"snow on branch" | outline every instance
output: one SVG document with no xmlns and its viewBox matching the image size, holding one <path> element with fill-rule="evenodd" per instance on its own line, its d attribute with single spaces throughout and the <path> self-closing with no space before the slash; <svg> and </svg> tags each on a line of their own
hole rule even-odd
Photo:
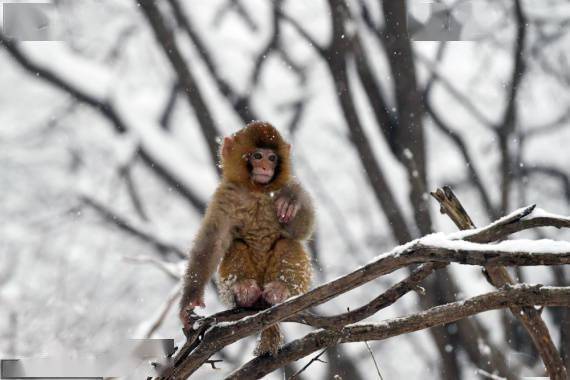
<svg viewBox="0 0 570 380">
<path fill-rule="evenodd" d="M 364 324 L 353 324 L 338 330 L 328 329 L 315 331 L 286 345 L 274 356 L 264 356 L 255 358 L 232 373 L 225 379 L 255 379 L 260 378 L 291 361 L 297 360 L 323 348 L 343 343 L 386 339 L 396 336 L 450 323 L 483 312 L 507 307 L 511 305 L 524 306 L 557 306 L 570 307 L 570 287 L 555 287 L 517 285 L 464 300 L 434 307 L 427 310 L 404 317 L 389 319 L 378 323 Z"/>
<path fill-rule="evenodd" d="M 561 356 L 554 343 L 547 325 L 542 319 L 539 311 L 532 307 L 526 307 L 510 306 L 509 308 L 513 316 L 518 319 L 532 340 L 534 345 L 541 357 L 550 377 L 554 379 L 567 379 L 567 370 Z M 462 204 L 449 187 L 443 187 L 430 194 L 439 202 L 441 213 L 448 215 L 457 226 L 463 230 L 475 229 L 475 225 L 465 210 Z M 552 223 L 564 222 L 566 218 L 546 214 L 541 210 L 534 211 L 536 206 L 532 205 L 518 210 L 500 219 L 483 230 L 485 232 L 496 230 L 502 226 L 515 225 L 522 220 L 532 214 L 537 218 L 543 217 L 550 218 Z M 516 283 L 504 267 L 492 265 L 484 267 L 485 278 L 494 286 L 498 288 Z M 547 244 L 548 248 L 557 249 L 556 244 Z M 541 245 L 533 242 L 536 248 L 545 248 Z M 517 249 L 511 243 L 510 247 Z"/>
<path fill-rule="evenodd" d="M 294 321 L 324 328 L 286 346 L 274 359 L 262 358 L 254 359 L 247 368 L 255 373 L 257 363 L 281 365 L 313 352 L 319 348 L 343 342 L 380 339 L 447 323 L 484 311 L 516 305 L 570 306 L 570 288 L 547 288 L 539 286 L 530 288 L 526 285 L 517 285 L 471 299 L 430 309 L 424 312 L 376 325 L 345 325 L 359 321 L 394 302 L 405 293 L 416 288 L 418 283 L 439 267 L 452 262 L 463 264 L 487 266 L 518 266 L 570 264 L 570 242 L 517 240 L 488 244 L 478 243 L 491 238 L 500 239 L 506 237 L 510 231 L 519 231 L 539 225 L 565 225 L 567 218 L 537 213 L 536 220 L 532 215 L 534 205 L 517 211 L 482 229 L 470 231 L 462 234 L 432 234 L 397 247 L 351 273 L 319 286 L 304 294 L 290 299 L 283 303 L 251 315 L 251 311 L 233 310 L 221 315 L 199 320 L 195 324 L 195 330 L 190 332 L 186 343 L 174 359 L 174 366 L 166 369 L 163 373 L 166 377 L 187 378 L 217 351 L 230 344 L 260 330 L 265 326 L 282 321 Z M 368 304 L 350 313 L 324 318 L 306 313 L 307 309 L 325 302 L 381 276 L 418 262 L 422 265 L 408 278 L 397 284 Z"/>
</svg>

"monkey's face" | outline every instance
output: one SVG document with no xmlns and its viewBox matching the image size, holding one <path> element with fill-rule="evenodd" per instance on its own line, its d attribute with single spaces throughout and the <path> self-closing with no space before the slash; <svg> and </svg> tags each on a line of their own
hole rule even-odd
<svg viewBox="0 0 570 380">
<path fill-rule="evenodd" d="M 264 185 L 270 183 L 275 174 L 278 161 L 278 155 L 271 149 L 259 148 L 249 155 L 250 175 L 252 181 L 258 184 Z"/>
</svg>

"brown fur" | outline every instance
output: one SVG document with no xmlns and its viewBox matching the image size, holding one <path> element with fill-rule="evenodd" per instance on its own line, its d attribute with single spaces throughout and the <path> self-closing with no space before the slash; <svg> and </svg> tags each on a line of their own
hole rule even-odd
<svg viewBox="0 0 570 380">
<path fill-rule="evenodd" d="M 289 155 L 290 149 L 290 145 L 286 143 L 279 133 L 271 124 L 264 122 L 253 122 L 233 135 L 233 144 L 228 150 L 226 156 L 222 151 L 221 158 L 223 176 L 224 180 L 245 186 L 251 191 L 268 193 L 280 189 L 290 181 L 291 175 L 291 167 Z M 260 185 L 255 183 L 250 180 L 250 174 L 247 165 L 247 155 L 253 153 L 256 148 L 272 148 L 279 157 L 278 171 L 276 177 L 267 185 Z"/>
<path fill-rule="evenodd" d="M 310 260 L 302 244 L 312 234 L 314 222 L 314 211 L 310 197 L 291 175 L 290 147 L 273 126 L 264 122 L 253 122 L 225 141 L 221 151 L 223 178 L 210 203 L 200 230 L 195 240 L 186 274 L 181 304 L 182 310 L 181 317 L 185 318 L 184 308 L 191 303 L 202 299 L 204 288 L 219 262 L 219 285 L 221 297 L 229 304 L 233 306 L 232 286 L 239 280 L 254 279 L 260 288 L 272 281 L 280 281 L 284 283 L 292 296 L 306 292 L 310 286 L 311 270 Z M 260 185 L 250 180 L 247 156 L 257 148 L 269 148 L 274 150 L 279 157 L 276 175 L 268 185 Z M 275 200 L 281 196 L 298 201 L 300 208 L 295 218 L 286 224 L 280 223 L 276 214 Z M 278 325 L 272 325 L 263 332 L 256 353 L 275 352 L 281 340 Z"/>
</svg>

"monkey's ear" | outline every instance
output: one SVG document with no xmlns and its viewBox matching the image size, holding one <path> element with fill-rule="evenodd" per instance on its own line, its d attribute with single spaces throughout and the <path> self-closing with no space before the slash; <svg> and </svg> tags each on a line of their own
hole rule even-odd
<svg viewBox="0 0 570 380">
<path fill-rule="evenodd" d="M 234 144 L 234 138 L 232 137 L 225 137 L 223 142 L 222 149 L 222 157 L 226 158 L 229 154 Z"/>
</svg>

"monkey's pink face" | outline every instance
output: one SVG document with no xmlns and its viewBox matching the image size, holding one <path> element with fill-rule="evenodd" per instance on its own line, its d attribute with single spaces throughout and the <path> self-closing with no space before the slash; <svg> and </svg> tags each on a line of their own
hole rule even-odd
<svg viewBox="0 0 570 380">
<path fill-rule="evenodd" d="M 274 176 L 278 161 L 278 157 L 272 149 L 258 148 L 249 156 L 249 162 L 251 165 L 251 179 L 256 183 L 264 185 L 270 183 Z"/>
</svg>

